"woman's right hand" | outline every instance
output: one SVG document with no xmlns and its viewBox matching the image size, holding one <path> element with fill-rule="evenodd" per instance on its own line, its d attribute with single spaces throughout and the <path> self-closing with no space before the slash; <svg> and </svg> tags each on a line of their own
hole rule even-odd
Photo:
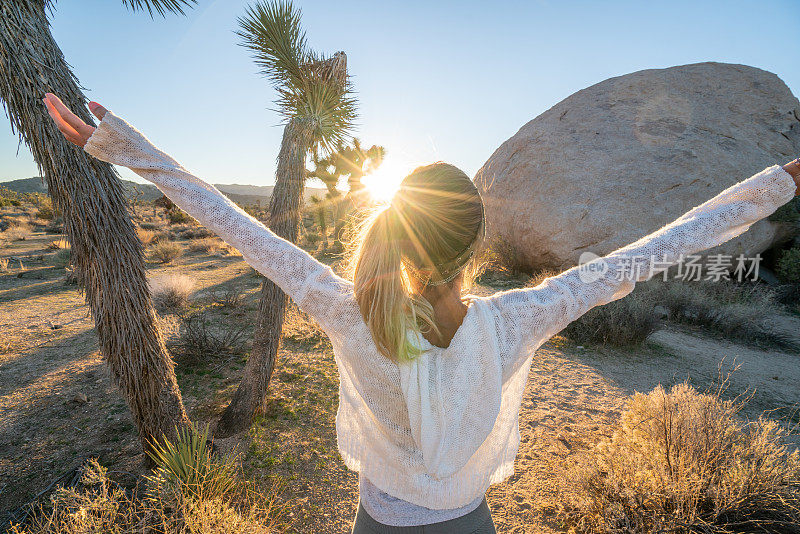
<svg viewBox="0 0 800 534">
<path fill-rule="evenodd" d="M 57 96 L 51 93 L 46 93 L 43 101 L 51 117 L 54 121 L 59 129 L 68 141 L 82 148 L 94 132 L 95 127 L 88 125 L 71 111 Z M 95 102 L 90 102 L 88 105 L 91 112 L 101 121 L 107 110 Z"/>
</svg>

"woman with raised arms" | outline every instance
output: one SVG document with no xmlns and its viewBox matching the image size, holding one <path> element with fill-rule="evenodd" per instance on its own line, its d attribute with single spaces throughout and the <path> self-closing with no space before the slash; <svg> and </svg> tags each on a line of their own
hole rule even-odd
<svg viewBox="0 0 800 534">
<path fill-rule="evenodd" d="M 485 236 L 482 198 L 471 180 L 455 166 L 440 163 L 419 167 L 404 179 L 390 205 L 376 212 L 363 227 L 352 262 L 352 281 L 341 277 L 290 242 L 280 238 L 207 183 L 197 178 L 118 116 L 93 102 L 88 105 L 100 121 L 96 129 L 75 116 L 56 96 L 48 93 L 43 102 L 65 137 L 91 155 L 109 163 L 125 166 L 156 185 L 169 199 L 242 253 L 248 263 L 275 283 L 320 324 L 332 342 L 340 380 L 336 425 L 338 448 L 347 467 L 359 473 L 359 504 L 352 533 L 489 533 L 496 532 L 484 494 L 490 486 L 511 476 L 519 444 L 518 413 L 534 350 L 588 310 L 628 295 L 636 283 L 664 270 L 684 256 L 708 249 L 739 235 L 800 193 L 800 160 L 772 166 L 728 188 L 661 229 L 602 258 L 605 268 L 589 278 L 576 266 L 533 287 L 499 292 L 485 297 L 463 294 L 474 270 L 476 249 Z M 636 260 L 640 269 L 630 269 L 631 258 Z"/>
</svg>

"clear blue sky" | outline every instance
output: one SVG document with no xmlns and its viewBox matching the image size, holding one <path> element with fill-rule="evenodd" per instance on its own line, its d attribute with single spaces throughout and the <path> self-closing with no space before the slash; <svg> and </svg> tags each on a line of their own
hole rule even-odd
<svg viewBox="0 0 800 534">
<path fill-rule="evenodd" d="M 627 2 L 550 0 L 510 1 L 406 1 L 294 0 L 301 9 L 310 46 L 322 52 L 346 51 L 360 103 L 359 136 L 364 143 L 384 144 L 397 169 L 438 160 L 449 161 L 473 175 L 497 147 L 525 123 L 575 91 L 607 78 L 638 70 L 706 61 L 744 63 L 777 73 L 800 96 L 800 0 Z M 118 0 L 63 0 L 56 3 L 51 30 L 91 99 L 97 100 L 144 132 L 152 141 L 206 181 L 218 183 L 272 184 L 282 129 L 278 115 L 272 111 L 273 92 L 233 33 L 248 0 L 203 0 L 185 17 L 149 18 L 146 13 L 129 13 Z M 6 119 L 0 121 L 0 181 L 36 175 L 38 171 L 25 145 L 19 147 Z M 130 178 L 135 175 L 124 168 L 121 175 Z"/>
</svg>

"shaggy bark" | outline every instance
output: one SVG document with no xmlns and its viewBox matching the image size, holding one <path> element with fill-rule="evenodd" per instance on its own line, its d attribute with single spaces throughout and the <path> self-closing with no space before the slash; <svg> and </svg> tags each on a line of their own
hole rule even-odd
<svg viewBox="0 0 800 534">
<path fill-rule="evenodd" d="M 243 377 L 230 404 L 223 413 L 216 427 L 215 436 L 226 437 L 248 429 L 254 415 L 261 410 L 265 401 L 268 387 L 275 365 L 288 297 L 270 279 L 265 279 L 262 285 L 258 316 L 252 351 L 243 372 Z M 269 227 L 277 235 L 292 242 L 297 241 L 303 190 L 306 177 L 305 159 L 313 140 L 310 126 L 299 119 L 291 119 L 284 130 L 280 152 L 278 157 L 277 180 L 270 199 L 269 214 Z"/>
<path fill-rule="evenodd" d="M 189 424 L 174 373 L 174 367 L 157 324 L 148 287 L 142 247 L 130 217 L 122 185 L 112 166 L 89 156 L 66 141 L 49 116 L 41 100 L 45 92 L 57 94 L 85 123 L 94 124 L 81 89 L 50 32 L 43 0 L 0 0 L 0 95 L 14 130 L 29 147 L 47 183 L 48 191 L 55 205 L 64 214 L 64 230 L 71 244 L 73 265 L 95 322 L 101 352 L 129 405 L 143 448 L 147 449 L 151 440 L 174 435 L 176 425 Z"/>
</svg>

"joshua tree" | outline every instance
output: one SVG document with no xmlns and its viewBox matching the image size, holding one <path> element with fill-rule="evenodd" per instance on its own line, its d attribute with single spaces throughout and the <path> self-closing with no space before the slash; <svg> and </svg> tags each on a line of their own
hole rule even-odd
<svg viewBox="0 0 800 534">
<path fill-rule="evenodd" d="M 49 116 L 41 100 L 45 92 L 55 93 L 88 124 L 94 124 L 86 108 L 86 100 L 76 78 L 51 34 L 46 11 L 54 6 L 49 0 L 0 0 L 0 95 L 13 129 L 28 146 L 47 183 L 48 191 L 55 205 L 64 215 L 64 230 L 71 244 L 74 272 L 82 285 L 96 326 L 101 351 L 130 408 L 143 446 L 147 451 L 152 440 L 173 436 L 176 427 L 188 424 L 170 357 L 157 324 L 148 287 L 142 247 L 130 217 L 121 182 L 112 166 L 89 156 L 66 141 Z M 163 15 L 167 12 L 182 13 L 181 7 L 195 0 L 122 0 L 123 4 L 134 10 L 143 9 Z"/>
<path fill-rule="evenodd" d="M 278 235 L 293 242 L 297 240 L 303 189 L 306 178 L 306 160 L 308 156 L 331 150 L 347 137 L 356 115 L 354 99 L 351 95 L 346 69 L 346 55 L 340 51 L 328 58 L 307 49 L 305 36 L 300 23 L 301 15 L 288 0 L 265 3 L 259 2 L 247 10 L 245 17 L 239 19 L 240 29 L 237 33 L 245 47 L 253 53 L 256 62 L 278 93 L 277 107 L 287 121 L 278 158 L 275 187 L 270 198 L 269 226 Z M 271 281 L 265 279 L 262 289 L 252 352 L 244 370 L 244 376 L 230 404 L 222 415 L 216 430 L 216 435 L 225 436 L 247 429 L 255 413 L 262 408 L 275 363 L 288 297 Z"/>
<path fill-rule="evenodd" d="M 355 208 L 364 204 L 366 196 L 362 179 L 376 170 L 381 164 L 385 155 L 385 147 L 374 145 L 367 150 L 363 150 L 358 139 L 354 138 L 351 146 L 338 145 L 336 151 L 325 157 L 313 157 L 314 168 L 307 176 L 320 179 L 328 189 L 333 212 L 334 226 L 334 251 L 343 251 L 342 239 L 348 214 Z M 347 176 L 349 188 L 347 195 L 343 197 L 337 186 L 342 176 Z"/>
<path fill-rule="evenodd" d="M 341 148 L 336 159 L 337 163 L 342 169 L 342 174 L 348 176 L 349 191 L 346 197 L 345 215 L 354 208 L 364 204 L 366 195 L 362 179 L 376 170 L 382 163 L 385 156 L 385 147 L 375 145 L 365 150 L 361 147 L 359 139 L 354 138 L 352 145 Z M 340 234 L 337 238 L 341 238 Z"/>
<path fill-rule="evenodd" d="M 321 234 L 321 247 L 323 251 L 327 251 L 328 247 L 327 230 L 327 222 L 326 205 L 325 201 L 316 195 L 310 196 L 310 198 Z"/>
<path fill-rule="evenodd" d="M 341 224 L 344 218 L 340 215 L 343 207 L 343 196 L 341 192 L 337 187 L 343 172 L 341 166 L 336 164 L 338 149 L 337 152 L 332 153 L 324 157 L 317 154 L 312 158 L 314 165 L 314 169 L 307 172 L 307 177 L 320 179 L 328 190 L 325 203 L 331 207 L 334 230 L 334 239 L 333 252 L 341 252 L 343 247 L 339 237 L 341 233 Z"/>
</svg>

